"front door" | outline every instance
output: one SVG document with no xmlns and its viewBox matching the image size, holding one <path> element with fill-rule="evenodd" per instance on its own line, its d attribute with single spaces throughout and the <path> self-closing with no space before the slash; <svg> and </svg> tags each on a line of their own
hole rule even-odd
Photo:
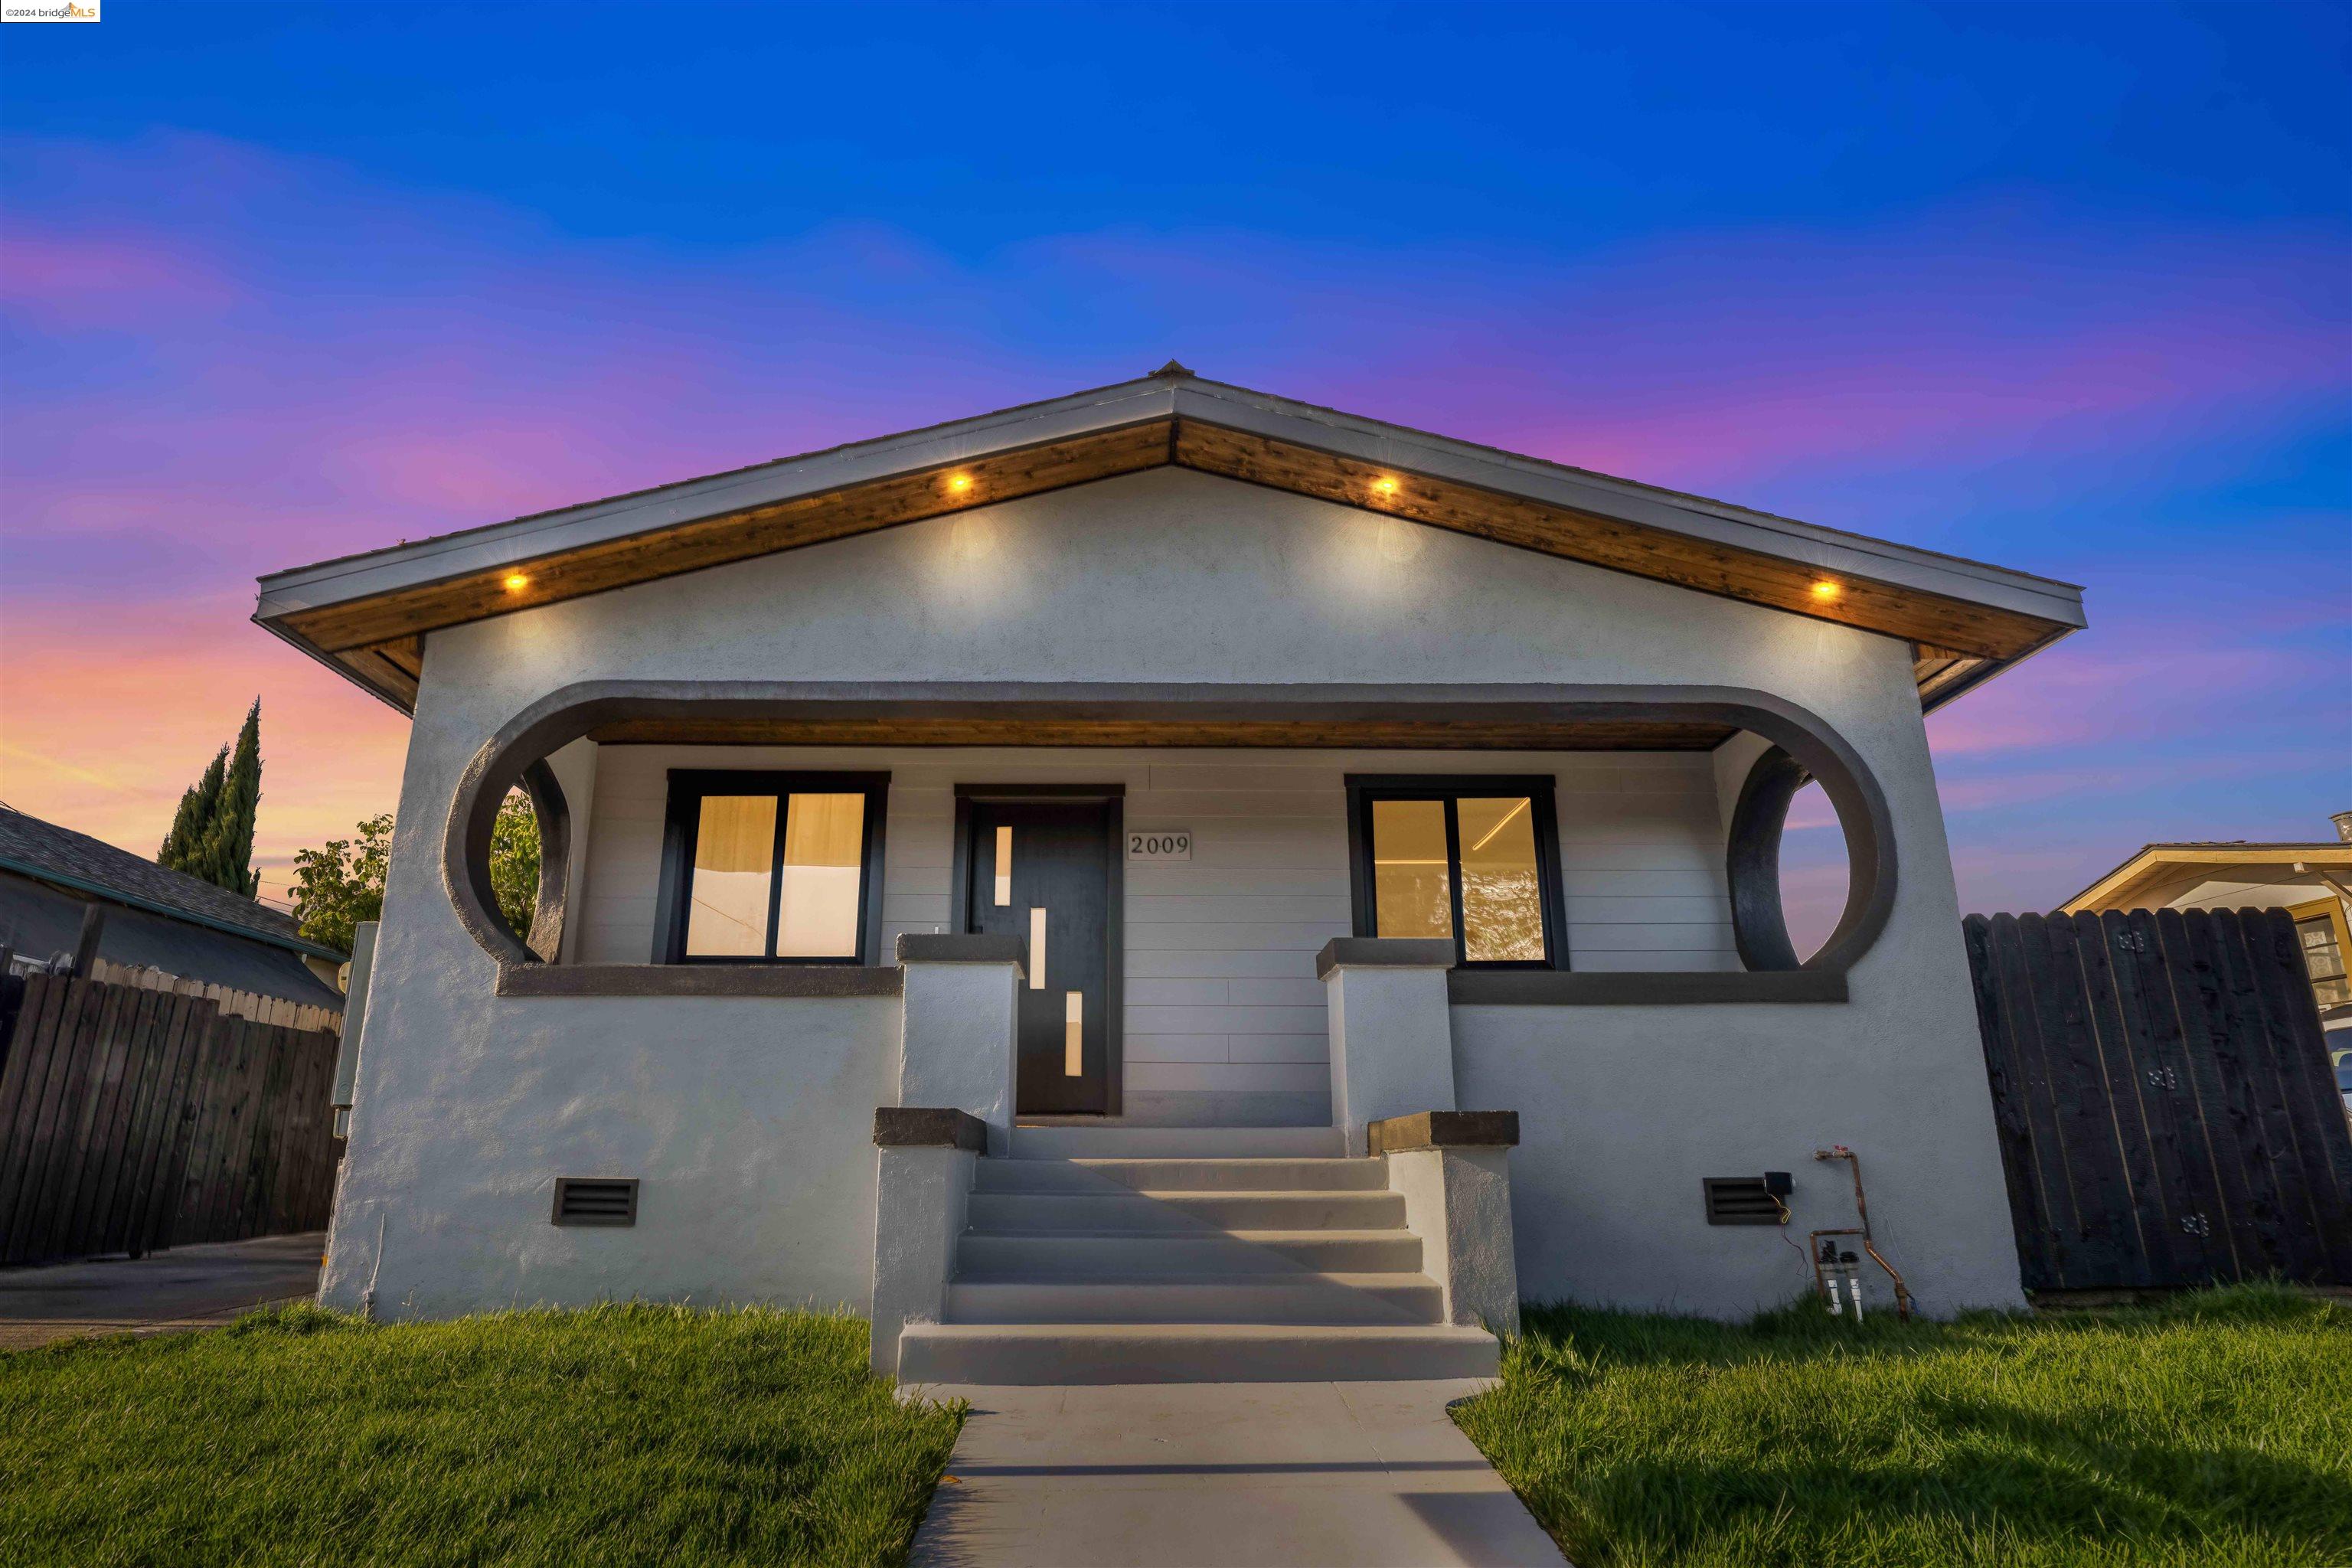
<svg viewBox="0 0 2352 1568">
<path fill-rule="evenodd" d="M 1110 803 L 1101 800 L 1045 801 L 972 801 L 970 816 L 968 929 L 977 933 L 1019 935 L 1027 944 L 1026 979 L 1019 998 L 1017 1110 L 1021 1113 L 1101 1113 L 1109 1110 L 1108 920 L 1115 829 Z"/>
</svg>

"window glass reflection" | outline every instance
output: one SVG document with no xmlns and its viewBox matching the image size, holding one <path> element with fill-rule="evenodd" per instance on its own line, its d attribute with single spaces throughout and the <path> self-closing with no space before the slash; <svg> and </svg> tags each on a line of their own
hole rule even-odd
<svg viewBox="0 0 2352 1568">
<path fill-rule="evenodd" d="M 1465 959 L 1470 962 L 1540 962 L 1546 957 L 1531 800 L 1522 796 L 1510 798 L 1460 798 L 1456 803 L 1460 843 Z"/>
<path fill-rule="evenodd" d="M 685 952 L 691 956 L 763 956 L 766 950 L 773 863 L 777 803 L 774 797 L 707 795 L 700 802 Z"/>
<path fill-rule="evenodd" d="M 788 796 L 776 956 L 789 958 L 855 958 L 856 952 L 866 800 L 862 794 L 793 794 Z"/>
<path fill-rule="evenodd" d="M 1376 936 L 1400 938 L 1450 938 L 1454 932 L 1444 803 L 1440 801 L 1378 800 L 1371 803 Z"/>
</svg>

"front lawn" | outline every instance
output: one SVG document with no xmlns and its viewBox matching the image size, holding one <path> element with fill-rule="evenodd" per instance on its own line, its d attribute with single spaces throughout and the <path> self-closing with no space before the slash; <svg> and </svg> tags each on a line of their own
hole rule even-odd
<svg viewBox="0 0 2352 1568">
<path fill-rule="evenodd" d="M 1808 1305 L 1738 1325 L 1566 1308 L 1533 1310 L 1507 1354 L 1503 1385 L 1457 1409 L 1457 1418 L 1580 1568 L 1973 1565 L 1994 1568 L 2066 1564 L 2270 1568 L 2352 1563 L 2352 1310 L 2268 1288 L 2242 1288 L 2188 1295 L 2168 1305 L 2031 1319 L 1981 1314 L 1955 1323 L 1898 1324 L 1885 1315 L 1855 1329 Z"/>
<path fill-rule="evenodd" d="M 961 1408 L 902 1406 L 866 1365 L 866 1323 L 844 1315 L 611 1306 L 583 1311 L 506 1313 L 438 1324 L 373 1326 L 306 1307 L 255 1315 L 221 1332 L 84 1342 L 0 1356 L 0 1560 L 8 1564 L 532 1564 L 874 1563 L 900 1562 L 961 1426 Z"/>
</svg>

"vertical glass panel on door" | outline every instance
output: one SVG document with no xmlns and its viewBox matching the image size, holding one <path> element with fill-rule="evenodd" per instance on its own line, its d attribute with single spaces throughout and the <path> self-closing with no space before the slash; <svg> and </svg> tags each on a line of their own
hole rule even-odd
<svg viewBox="0 0 2352 1568">
<path fill-rule="evenodd" d="M 1012 901 L 1011 883 L 1012 879 L 1013 830 L 1011 825 L 1000 825 L 995 829 L 994 845 L 993 904 L 997 907 L 1009 907 Z"/>
<path fill-rule="evenodd" d="M 1505 798 L 1461 797 L 1456 804 L 1461 855 L 1464 957 L 1470 962 L 1544 962 L 1546 954 L 1531 800 L 1522 796 Z"/>
<path fill-rule="evenodd" d="M 1083 1075 L 1083 992 L 1068 990 L 1066 994 L 1065 1020 L 1065 1072 L 1066 1077 L 1079 1077 Z"/>
<path fill-rule="evenodd" d="M 1377 800 L 1370 805 L 1375 890 L 1375 935 L 1386 938 L 1449 938 L 1454 933 L 1444 803 L 1434 800 Z"/>
<path fill-rule="evenodd" d="M 685 951 L 688 956 L 724 957 L 765 956 L 774 859 L 777 802 L 773 796 L 705 795 L 699 805 Z"/>
<path fill-rule="evenodd" d="M 1033 907 L 1030 911 L 1030 931 L 1027 957 L 1030 990 L 1042 990 L 1047 988 L 1046 965 L 1047 910 L 1043 907 Z"/>
<path fill-rule="evenodd" d="M 858 946 L 859 894 L 863 856 L 866 799 L 862 794 L 791 794 L 787 801 L 776 957 L 856 959 Z"/>
</svg>

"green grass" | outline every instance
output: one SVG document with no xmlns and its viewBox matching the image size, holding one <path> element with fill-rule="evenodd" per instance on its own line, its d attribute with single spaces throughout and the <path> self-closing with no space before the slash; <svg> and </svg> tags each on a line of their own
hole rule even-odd
<svg viewBox="0 0 2352 1568">
<path fill-rule="evenodd" d="M 254 1315 L 222 1331 L 145 1340 L 104 1339 L 0 1356 L 0 1563 L 34 1564 L 551 1564 L 870 1563 L 900 1562 L 961 1426 L 961 1406 L 904 1408 L 866 1366 L 866 1325 L 845 1315 L 610 1306 L 583 1311 L 504 1313 L 438 1324 L 376 1326 L 305 1307 Z"/>
<path fill-rule="evenodd" d="M 2165 1305 L 2039 1318 L 1979 1314 L 1956 1322 L 1902 1325 L 1885 1316 L 1856 1329 L 1806 1304 L 1738 1325 L 1566 1308 L 1533 1310 L 1507 1352 L 1502 1386 L 1456 1410 L 1457 1418 L 1580 1568 L 1972 1565 L 2174 1565 L 2210 1568 L 2352 1563 L 2352 1310 L 2269 1287 L 2200 1292 Z"/>
</svg>

